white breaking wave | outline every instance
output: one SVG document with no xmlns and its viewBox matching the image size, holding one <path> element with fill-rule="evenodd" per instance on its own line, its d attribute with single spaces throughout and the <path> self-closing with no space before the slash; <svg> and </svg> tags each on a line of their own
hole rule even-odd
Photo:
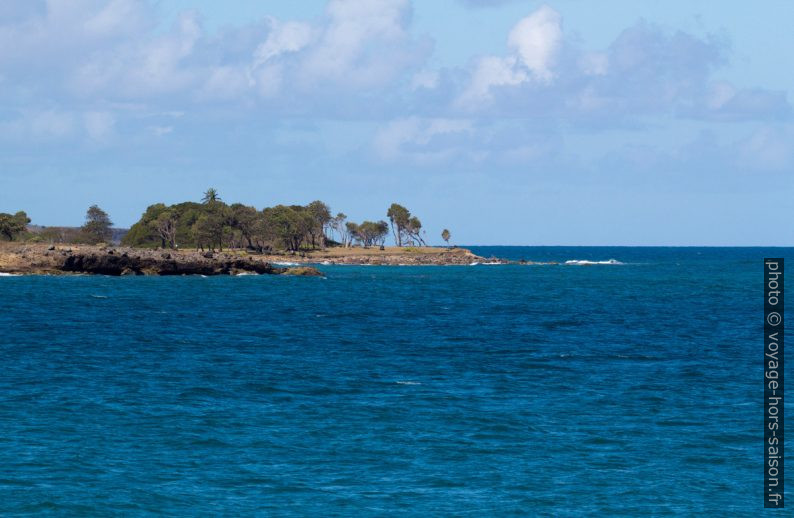
<svg viewBox="0 0 794 518">
<path fill-rule="evenodd" d="M 570 265 L 623 265 L 623 263 L 615 259 L 608 259 L 610 260 L 602 261 L 576 260 L 568 260 L 563 264 Z"/>
<path fill-rule="evenodd" d="M 0 277 L 11 277 L 20 276 L 20 274 L 5 273 L 1 272 L 0 273 Z"/>
<path fill-rule="evenodd" d="M 299 264 L 300 263 L 290 262 L 272 262 L 273 265 L 282 266 L 298 266 Z"/>
<path fill-rule="evenodd" d="M 481 264 L 478 262 L 474 262 L 470 263 L 470 266 L 475 266 Z"/>
</svg>

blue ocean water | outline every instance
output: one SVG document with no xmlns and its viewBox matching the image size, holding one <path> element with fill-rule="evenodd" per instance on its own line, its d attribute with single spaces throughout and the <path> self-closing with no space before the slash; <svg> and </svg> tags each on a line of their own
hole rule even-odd
<svg viewBox="0 0 794 518">
<path fill-rule="evenodd" d="M 755 515 L 762 509 L 762 257 L 792 255 L 792 249 L 672 248 L 566 248 L 472 247 L 477 254 L 541 261 L 616 260 L 625 264 L 398 267 L 322 266 L 327 278 L 237 277 L 0 277 L 0 515 L 24 515 L 494 516 Z"/>
</svg>

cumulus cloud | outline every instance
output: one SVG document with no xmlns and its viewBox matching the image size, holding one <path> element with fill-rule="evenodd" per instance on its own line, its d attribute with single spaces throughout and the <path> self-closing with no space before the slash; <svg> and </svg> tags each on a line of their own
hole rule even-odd
<svg viewBox="0 0 794 518">
<path fill-rule="evenodd" d="M 508 44 L 516 53 L 525 67 L 539 80 L 548 82 L 553 78 L 552 65 L 561 44 L 562 36 L 561 17 L 559 13 L 547 6 L 543 6 L 530 15 L 519 21 L 511 31 L 508 38 Z"/>
<path fill-rule="evenodd" d="M 282 23 L 274 19 L 271 22 L 272 26 L 271 31 L 264 42 L 258 46 L 254 54 L 252 66 L 255 68 L 266 63 L 270 60 L 285 53 L 292 53 L 297 52 L 303 49 L 311 43 L 313 39 L 313 28 L 310 24 L 301 22 L 290 22 Z"/>
<path fill-rule="evenodd" d="M 790 117 L 791 108 L 785 92 L 754 88 L 742 88 L 714 79 L 715 72 L 727 63 L 731 47 L 724 37 L 712 35 L 700 37 L 681 31 L 670 31 L 645 21 L 640 21 L 621 32 L 606 49 L 582 49 L 575 40 L 565 40 L 560 15 L 545 5 L 520 21 L 510 31 L 505 54 L 480 57 L 471 68 L 465 85 L 453 105 L 469 115 L 541 117 L 568 121 L 587 128 L 635 126 L 650 118 L 663 115 L 681 118 L 718 121 L 784 120 Z"/>
<path fill-rule="evenodd" d="M 207 34 L 198 12 L 183 12 L 168 31 L 158 31 L 156 20 L 143 2 L 132 0 L 81 0 L 67 14 L 62 1 L 47 10 L 45 16 L 29 21 L 38 27 L 34 39 L 47 48 L 58 46 L 49 33 L 55 25 L 80 26 L 80 37 L 88 43 L 65 60 L 64 82 L 73 94 L 117 100 L 135 99 L 156 102 L 164 96 L 179 94 L 180 101 L 230 101 L 261 97 L 269 100 L 281 95 L 293 98 L 307 95 L 310 100 L 322 91 L 355 97 L 359 92 L 381 87 L 401 77 L 413 74 L 422 67 L 431 47 L 427 39 L 416 39 L 410 33 L 411 3 L 407 0 L 330 0 L 323 17 L 311 23 L 267 18 L 260 23 L 228 29 L 219 36 Z"/>
<path fill-rule="evenodd" d="M 587 48 L 564 32 L 562 15 L 546 4 L 518 19 L 504 36 L 504 52 L 473 57 L 469 66 L 440 68 L 430 58 L 433 44 L 429 37 L 416 34 L 410 0 L 329 0 L 324 11 L 311 20 L 282 20 L 270 17 L 216 31 L 207 31 L 198 12 L 186 11 L 171 20 L 161 20 L 152 3 L 144 0 L 43 0 L 0 5 L 0 96 L 19 110 L 0 122 L 6 136 L 15 133 L 50 139 L 84 138 L 93 142 L 110 140 L 127 130 L 162 136 L 192 124 L 214 117 L 255 125 L 262 121 L 309 117 L 343 120 L 367 120 L 380 127 L 371 143 L 381 160 L 428 162 L 445 159 L 480 160 L 485 153 L 482 141 L 505 156 L 530 158 L 543 155 L 544 138 L 493 139 L 495 122 L 503 118 L 528 121 L 514 132 L 553 132 L 562 123 L 591 132 L 630 127 L 637 128 L 661 118 L 684 118 L 708 122 L 784 121 L 792 116 L 786 92 L 743 87 L 716 79 L 716 72 L 730 59 L 730 46 L 724 37 L 698 36 L 640 21 L 624 30 L 605 48 Z M 147 116 L 176 111 L 192 115 L 179 121 L 165 115 Z M 496 5 L 500 1 L 469 1 L 467 5 Z"/>
<path fill-rule="evenodd" d="M 459 105 L 469 107 L 491 99 L 491 88 L 502 86 L 516 86 L 534 79 L 541 82 L 550 83 L 554 76 L 552 69 L 562 41 L 561 15 L 547 6 L 543 6 L 519 21 L 509 33 L 508 42 L 511 54 L 503 57 L 495 56 L 486 56 L 479 59 L 472 75 L 471 83 L 458 100 Z"/>
</svg>

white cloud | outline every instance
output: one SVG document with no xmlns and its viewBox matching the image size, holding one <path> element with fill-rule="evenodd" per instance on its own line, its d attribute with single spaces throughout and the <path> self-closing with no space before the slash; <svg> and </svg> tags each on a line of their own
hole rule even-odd
<svg viewBox="0 0 794 518">
<path fill-rule="evenodd" d="M 145 14 L 145 9 L 140 1 L 134 0 L 112 0 L 105 5 L 98 4 L 90 13 L 83 23 L 83 27 L 86 33 L 98 38 L 113 37 L 119 37 L 125 35 L 133 35 L 148 24 Z M 67 9 L 74 9 L 74 2 L 51 2 L 51 4 L 56 3 L 61 5 Z"/>
<path fill-rule="evenodd" d="M 255 68 L 282 54 L 298 52 L 308 46 L 314 36 L 314 32 L 313 28 L 310 24 L 301 22 L 291 22 L 281 23 L 277 20 L 272 20 L 272 29 L 266 40 L 258 47 L 254 53 L 252 66 Z"/>
<path fill-rule="evenodd" d="M 301 64 L 301 78 L 304 84 L 313 86 L 327 80 L 357 88 L 368 88 L 388 83 L 403 70 L 421 64 L 426 54 L 421 45 L 413 41 L 408 31 L 411 3 L 407 0 L 331 0 L 326 10 L 327 20 L 320 37 Z"/>
<path fill-rule="evenodd" d="M 457 104 L 464 109 L 491 99 L 491 88 L 495 86 L 514 86 L 528 81 L 528 73 L 517 66 L 517 57 L 504 57 L 488 56 L 480 59 L 472 75 L 469 86 L 458 99 Z"/>
<path fill-rule="evenodd" d="M 144 98 L 198 88 L 203 71 L 185 64 L 185 60 L 190 57 L 202 35 L 197 12 L 184 12 L 178 19 L 170 32 L 151 38 L 138 38 L 124 42 L 120 45 L 93 53 L 86 61 L 76 67 L 69 80 L 70 87 L 79 95 L 92 95 L 101 94 L 113 98 Z"/>
<path fill-rule="evenodd" d="M 533 79 L 542 83 L 550 83 L 554 77 L 553 67 L 562 43 L 561 15 L 547 6 L 543 6 L 518 22 L 511 30 L 508 37 L 508 46 L 511 51 L 509 55 L 503 57 L 495 56 L 486 56 L 478 60 L 469 85 L 455 103 L 462 108 L 471 109 L 490 100 L 492 96 L 492 87 L 520 85 Z"/>
<path fill-rule="evenodd" d="M 157 116 L 142 122 L 142 114 L 178 111 L 191 114 L 190 124 L 210 117 L 209 110 L 222 110 L 226 119 L 261 124 L 263 119 L 275 121 L 305 116 L 342 120 L 391 121 L 377 134 L 378 155 L 395 157 L 470 156 L 475 131 L 484 134 L 502 118 L 576 125 L 589 131 L 641 125 L 655 117 L 678 117 L 710 121 L 785 120 L 792 112 L 785 92 L 743 88 L 714 80 L 713 71 L 726 62 L 727 44 L 719 38 L 667 31 L 645 21 L 627 28 L 605 49 L 581 48 L 576 38 L 566 39 L 560 14 L 546 5 L 518 20 L 505 36 L 504 53 L 474 57 L 470 67 L 433 68 L 427 60 L 433 44 L 411 29 L 411 0 L 329 0 L 324 13 L 308 22 L 267 18 L 217 31 L 204 30 L 198 12 L 182 12 L 170 26 L 146 0 L 49 0 L 40 7 L 0 8 L 0 95 L 9 106 L 19 106 L 20 120 L 3 123 L 4 132 L 53 139 L 77 136 L 91 140 L 107 139 L 116 131 L 152 132 L 152 125 L 168 129 L 173 121 Z M 518 153 L 526 157 L 535 153 L 534 144 Z"/>
<path fill-rule="evenodd" d="M 523 63 L 532 73 L 535 78 L 541 81 L 549 82 L 554 76 L 552 69 L 562 41 L 561 15 L 550 7 L 544 5 L 530 15 L 520 20 L 510 32 L 508 40 L 509 45 L 518 55 Z"/>
</svg>

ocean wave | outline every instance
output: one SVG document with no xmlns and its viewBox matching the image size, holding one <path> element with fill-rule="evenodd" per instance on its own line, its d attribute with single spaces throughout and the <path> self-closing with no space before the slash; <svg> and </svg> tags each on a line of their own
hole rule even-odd
<svg viewBox="0 0 794 518">
<path fill-rule="evenodd" d="M 20 274 L 6 273 L 0 272 L 0 277 L 13 277 L 20 276 Z"/>
<path fill-rule="evenodd" d="M 273 265 L 282 266 L 299 266 L 299 263 L 291 262 L 272 262 Z"/>
<path fill-rule="evenodd" d="M 610 260 L 600 261 L 578 260 L 571 260 L 565 261 L 564 265 L 622 265 L 625 264 L 615 259 L 608 259 Z"/>
</svg>

